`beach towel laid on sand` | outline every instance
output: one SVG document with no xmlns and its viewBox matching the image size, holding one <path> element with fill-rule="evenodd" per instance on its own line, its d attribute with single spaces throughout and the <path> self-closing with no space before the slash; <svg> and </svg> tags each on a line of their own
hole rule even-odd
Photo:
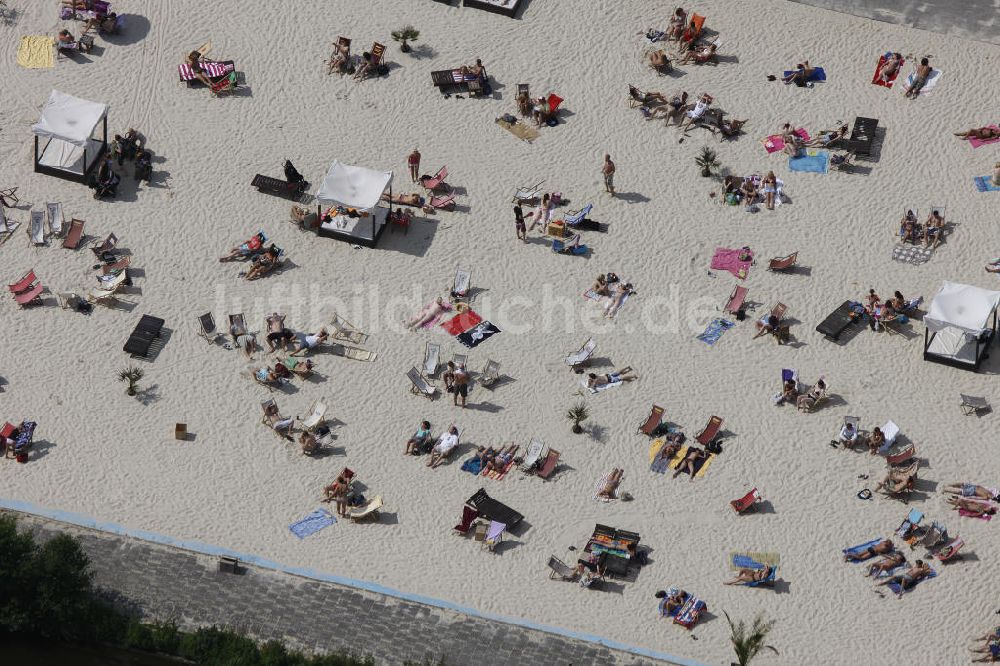
<svg viewBox="0 0 1000 666">
<path fill-rule="evenodd" d="M 934 569 L 931 569 L 930 573 L 924 578 L 917 581 L 911 586 L 902 591 L 911 591 L 918 585 L 925 580 L 928 580 L 936 577 L 937 573 Z M 900 595 L 901 589 L 901 585 L 897 582 L 892 582 L 887 584 L 887 587 L 895 593 Z"/>
<path fill-rule="evenodd" d="M 843 549 L 842 552 L 845 555 L 857 555 L 877 545 L 884 540 L 880 537 L 865 543 L 849 548 Z M 847 559 L 850 562 L 859 562 L 860 560 Z"/>
<path fill-rule="evenodd" d="M 821 173 L 828 173 L 828 153 L 825 151 L 809 151 L 807 154 L 795 157 L 790 157 L 788 165 L 791 171 Z"/>
<path fill-rule="evenodd" d="M 990 521 L 994 515 L 990 514 L 980 514 L 968 510 L 961 507 L 958 511 L 959 515 L 965 517 L 977 518 L 986 521 Z"/>
<path fill-rule="evenodd" d="M 727 270 L 739 279 L 745 279 L 752 264 L 753 260 L 753 251 L 747 248 L 731 249 L 729 248 L 717 247 L 711 261 L 710 268 L 718 270 Z"/>
<path fill-rule="evenodd" d="M 18 47 L 16 61 L 18 65 L 27 68 L 53 68 L 55 63 L 54 40 L 47 36 L 23 36 Z"/>
<path fill-rule="evenodd" d="M 767 137 L 762 142 L 766 151 L 770 154 L 782 150 L 786 146 L 781 134 L 775 134 Z M 798 136 L 804 141 L 810 141 L 810 134 L 803 128 L 799 128 L 795 130 L 794 134 Z"/>
<path fill-rule="evenodd" d="M 444 330 L 450 335 L 457 336 L 472 328 L 482 322 L 481 317 L 474 311 L 468 310 L 455 316 L 441 325 Z"/>
<path fill-rule="evenodd" d="M 483 321 L 455 338 L 459 343 L 468 348 L 473 348 L 482 342 L 496 334 L 502 332 L 497 326 L 489 321 Z"/>
<path fill-rule="evenodd" d="M 1000 191 L 1000 186 L 994 185 L 991 176 L 978 176 L 973 178 L 974 184 L 976 188 L 979 192 L 992 191 Z"/>
<path fill-rule="evenodd" d="M 688 594 L 683 604 L 674 617 L 674 623 L 691 630 L 698 621 L 703 611 L 707 610 L 707 604 L 702 600 L 692 595 Z"/>
<path fill-rule="evenodd" d="M 769 566 L 778 567 L 780 563 L 780 553 L 760 552 L 740 551 L 742 552 L 731 552 L 729 559 L 729 567 L 733 570 L 737 570 L 745 568 L 754 569 L 763 569 Z"/>
<path fill-rule="evenodd" d="M 666 457 L 660 454 L 665 447 L 666 443 L 665 439 L 657 439 L 652 442 L 649 449 L 649 454 L 650 470 L 653 472 L 663 474 L 670 468 L 675 467 L 680 461 L 679 456 L 683 447 L 676 452 L 672 457 Z"/>
<path fill-rule="evenodd" d="M 893 248 L 892 257 L 893 260 L 915 265 L 919 265 L 927 262 L 933 253 L 932 248 L 919 245 L 904 243 L 899 243 Z"/>
<path fill-rule="evenodd" d="M 697 336 L 698 339 L 710 345 L 714 345 L 721 337 L 723 333 L 736 324 L 726 319 L 716 318 L 711 322 L 703 333 Z"/>
<path fill-rule="evenodd" d="M 941 70 L 933 68 L 924 85 L 919 94 L 921 95 L 926 94 L 933 90 L 939 81 L 942 74 Z M 903 86 L 904 91 L 908 92 L 911 88 L 916 77 L 916 71 L 909 74 Z"/>
<path fill-rule="evenodd" d="M 593 394 L 599 393 L 611 388 L 619 386 L 624 382 L 622 381 L 612 382 L 594 387 L 589 387 L 587 384 L 587 379 L 582 379 L 580 382 L 581 386 Z"/>
<path fill-rule="evenodd" d="M 715 457 L 715 454 L 708 453 L 707 455 L 699 459 L 694 465 L 695 471 L 694 478 L 702 478 Z M 668 467 L 672 469 L 678 469 L 692 447 L 685 445 L 680 450 L 676 456 L 669 461 Z"/>
<path fill-rule="evenodd" d="M 1000 141 L 1000 137 L 990 139 L 982 140 L 971 136 L 968 140 L 972 148 L 977 148 L 982 146 L 988 144 L 994 143 Z M 996 130 L 1000 129 L 997 124 L 993 124 L 986 127 Z"/>
<path fill-rule="evenodd" d="M 899 66 L 887 82 L 882 81 L 879 75 L 879 73 L 885 63 L 892 54 L 888 53 L 881 56 L 880 57 L 872 79 L 872 84 L 884 87 L 891 89 L 900 72 L 905 64 L 905 58 L 900 62 Z"/>
<path fill-rule="evenodd" d="M 482 462 L 477 456 L 464 461 L 460 470 L 469 472 L 475 475 L 479 475 L 482 471 Z"/>
<path fill-rule="evenodd" d="M 495 122 L 502 128 L 506 130 L 518 138 L 529 143 L 538 138 L 540 135 L 536 128 L 530 126 L 518 120 L 512 123 L 498 117 Z"/>
<path fill-rule="evenodd" d="M 806 82 L 822 82 L 826 81 L 826 75 L 824 69 L 821 67 L 815 67 Z M 783 78 L 787 78 L 798 70 L 785 70 L 783 73 Z"/>
<path fill-rule="evenodd" d="M 292 533 L 300 539 L 313 534 L 324 528 L 337 522 L 335 517 L 326 510 L 321 508 L 314 511 L 302 519 L 290 525 L 289 528 Z"/>
</svg>

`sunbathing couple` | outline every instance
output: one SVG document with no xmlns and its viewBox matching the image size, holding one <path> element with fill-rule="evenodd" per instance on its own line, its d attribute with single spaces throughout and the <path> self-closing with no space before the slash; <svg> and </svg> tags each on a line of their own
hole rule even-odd
<svg viewBox="0 0 1000 666">
<path fill-rule="evenodd" d="M 932 209 L 923 226 L 922 242 L 925 247 L 937 248 L 943 239 L 943 234 L 945 222 L 940 210 Z M 899 235 L 901 241 L 906 242 L 917 243 L 920 229 L 920 225 L 917 223 L 916 214 L 913 209 L 907 209 L 900 222 Z"/>
<path fill-rule="evenodd" d="M 874 455 L 885 443 L 885 436 L 881 429 L 877 426 L 873 427 L 871 431 L 866 436 L 861 432 L 853 422 L 847 422 L 842 428 L 837 439 L 831 440 L 830 444 L 835 447 L 840 445 L 853 450 L 854 446 L 859 444 L 863 445 L 867 443 L 870 454 Z"/>
<path fill-rule="evenodd" d="M 587 387 L 591 389 L 598 389 L 613 384 L 632 381 L 639 377 L 630 367 L 605 374 L 588 373 Z"/>
<path fill-rule="evenodd" d="M 976 498 L 989 501 L 1000 502 L 1000 489 L 996 488 L 989 488 L 971 483 L 966 482 L 962 483 L 953 483 L 944 487 L 943 492 L 967 498 Z"/>
<path fill-rule="evenodd" d="M 902 597 L 903 594 L 922 580 L 928 577 L 933 571 L 929 565 L 918 559 L 913 567 L 910 568 L 903 573 L 894 575 L 887 578 L 876 583 L 876 586 L 882 586 L 895 583 L 899 586 L 898 597 Z"/>
<path fill-rule="evenodd" d="M 865 577 L 879 577 L 906 563 L 905 554 L 895 549 L 894 543 L 887 539 L 860 552 L 852 552 L 845 554 L 845 561 L 856 562 L 862 562 L 877 558 L 880 558 L 868 567 Z"/>
<path fill-rule="evenodd" d="M 976 639 L 976 643 L 981 642 L 984 644 L 974 648 L 970 648 L 971 652 L 984 654 L 984 656 L 973 660 L 973 662 L 984 663 L 991 663 L 1000 661 L 1000 625 L 992 631 Z"/>
<path fill-rule="evenodd" d="M 481 473 L 487 475 L 494 472 L 501 473 L 513 462 L 518 446 L 512 444 L 507 447 L 496 449 L 492 447 L 479 447 L 475 457 L 479 459 Z"/>
<path fill-rule="evenodd" d="M 821 377 L 814 386 L 809 389 L 806 393 L 795 397 L 795 403 L 798 410 L 807 412 L 812 410 L 827 394 L 827 386 L 824 379 Z"/>
</svg>

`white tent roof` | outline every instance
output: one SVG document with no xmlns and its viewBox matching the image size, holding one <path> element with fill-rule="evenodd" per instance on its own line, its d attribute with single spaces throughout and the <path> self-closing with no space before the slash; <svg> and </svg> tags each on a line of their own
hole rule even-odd
<svg viewBox="0 0 1000 666">
<path fill-rule="evenodd" d="M 32 125 L 32 132 L 39 136 L 61 140 L 84 148 L 89 138 L 97 125 L 109 110 L 106 104 L 88 101 L 53 90 L 43 108 L 41 117 L 38 123 Z"/>
<path fill-rule="evenodd" d="M 379 171 L 359 166 L 347 165 L 335 160 L 332 164 L 316 195 L 317 199 L 321 205 L 331 205 L 340 204 L 360 209 L 370 209 L 376 206 L 392 179 L 392 171 Z"/>
<path fill-rule="evenodd" d="M 928 329 L 937 332 L 949 328 L 960 329 L 970 336 L 977 336 L 989 328 L 988 319 L 1000 304 L 1000 292 L 983 289 L 978 287 L 956 283 L 945 282 L 934 297 L 927 314 L 923 320 Z"/>
</svg>

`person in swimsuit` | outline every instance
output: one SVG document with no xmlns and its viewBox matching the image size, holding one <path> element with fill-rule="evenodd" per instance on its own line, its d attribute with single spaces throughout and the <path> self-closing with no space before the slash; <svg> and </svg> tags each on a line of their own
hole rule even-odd
<svg viewBox="0 0 1000 666">
<path fill-rule="evenodd" d="M 208 88 L 211 88 L 212 82 L 204 72 L 201 66 L 201 53 L 197 51 L 192 51 L 187 56 L 186 61 L 195 77 L 197 79 Z"/>
<path fill-rule="evenodd" d="M 909 569 L 905 573 L 895 575 L 877 583 L 876 586 L 881 586 L 895 583 L 899 585 L 899 591 L 896 596 L 901 597 L 904 592 L 911 588 L 930 574 L 932 570 L 929 565 L 920 560 L 916 560 L 915 566 Z"/>
<path fill-rule="evenodd" d="M 992 175 L 992 185 L 1000 187 L 1000 162 L 995 164 Z"/>
<path fill-rule="evenodd" d="M 1000 129 L 993 127 L 982 127 L 978 128 L 974 128 L 961 132 L 954 133 L 955 136 L 964 139 L 969 139 L 988 140 L 996 138 L 1000 138 Z"/>
<path fill-rule="evenodd" d="M 606 374 L 599 375 L 594 373 L 588 373 L 588 379 L 587 386 L 592 389 L 601 387 L 609 384 L 634 380 L 638 378 L 637 374 L 630 368 L 626 368 L 621 370 Z"/>
<path fill-rule="evenodd" d="M 877 562 L 871 565 L 865 575 L 867 577 L 878 576 L 878 574 L 886 573 L 899 566 L 905 564 L 905 555 L 899 551 L 894 551 L 884 556 Z"/>
<path fill-rule="evenodd" d="M 933 241 L 932 249 L 935 249 L 940 243 L 943 237 L 944 219 L 941 215 L 940 211 L 932 209 L 925 223 L 924 228 L 923 243 L 926 248 Z"/>
<path fill-rule="evenodd" d="M 917 68 L 912 86 L 904 93 L 906 98 L 914 99 L 918 96 L 925 85 L 933 69 L 929 64 L 929 59 L 925 57 L 921 59 L 920 64 Z"/>
<path fill-rule="evenodd" d="M 904 60 L 900 53 L 892 53 L 884 62 L 878 73 L 878 79 L 884 84 L 888 84 L 891 79 L 895 76 Z"/>
<path fill-rule="evenodd" d="M 816 70 L 810 66 L 808 59 L 801 63 L 797 64 L 795 69 L 783 78 L 784 83 L 789 84 L 793 83 L 799 87 L 806 87 L 810 85 L 809 80 L 812 75 Z"/>
<path fill-rule="evenodd" d="M 711 60 L 716 57 L 717 44 L 713 43 L 709 45 L 699 47 L 693 50 L 688 50 L 680 61 L 680 64 L 686 64 L 693 59 L 696 64 L 703 64 Z"/>
<path fill-rule="evenodd" d="M 616 499 L 616 491 L 623 477 L 624 472 L 623 469 L 618 468 L 614 468 L 612 472 L 596 495 L 611 500 Z"/>
<path fill-rule="evenodd" d="M 527 231 L 532 231 L 536 226 L 540 226 L 544 234 L 551 215 L 551 206 L 549 193 L 544 193 L 536 210 L 528 213 L 528 217 L 532 217 L 532 224 L 528 227 Z"/>
<path fill-rule="evenodd" d="M 798 397 L 796 401 L 797 408 L 801 411 L 808 411 L 825 395 L 826 389 L 826 384 L 822 378 L 805 394 Z"/>
<path fill-rule="evenodd" d="M 443 297 L 437 297 L 434 303 L 429 307 L 419 313 L 408 321 L 406 323 L 407 328 L 411 330 L 418 328 L 431 321 L 441 314 L 451 309 L 451 305 L 444 302 Z"/>
<path fill-rule="evenodd" d="M 669 65 L 669 59 L 664 50 L 660 49 L 654 51 L 649 54 L 649 62 L 651 67 L 658 70 L 665 68 Z"/>
<path fill-rule="evenodd" d="M 770 170 L 763 180 L 763 190 L 766 208 L 770 210 L 774 210 L 774 204 L 776 193 L 777 184 L 776 183 L 776 175 Z"/>
<path fill-rule="evenodd" d="M 333 483 L 324 488 L 325 502 L 334 501 L 338 515 L 345 517 L 347 516 L 347 495 L 349 488 L 349 482 L 342 472 Z"/>
<path fill-rule="evenodd" d="M 864 561 L 893 552 L 895 548 L 893 543 L 890 539 L 885 539 L 877 544 L 859 552 L 849 552 L 844 555 L 844 561 L 857 562 Z"/>
<path fill-rule="evenodd" d="M 635 291 L 632 283 L 618 284 L 616 287 L 609 302 L 605 307 L 605 312 L 604 316 L 608 318 L 614 318 L 624 303 L 626 298 Z"/>
<path fill-rule="evenodd" d="M 846 136 L 848 131 L 848 125 L 843 125 L 835 130 L 827 130 L 814 137 L 803 145 L 810 147 L 827 147 L 834 142 Z"/>
<path fill-rule="evenodd" d="M 687 22 L 687 15 L 683 8 L 677 7 L 670 19 L 667 34 L 667 38 L 670 40 L 675 40 L 680 39 L 684 31 L 685 26 Z"/>
<path fill-rule="evenodd" d="M 977 499 L 961 497 L 950 496 L 946 499 L 952 507 L 961 511 L 964 511 L 972 517 L 981 517 L 995 514 L 997 510 L 997 506 L 987 501 Z"/>
<path fill-rule="evenodd" d="M 707 452 L 701 449 L 692 447 L 687 454 L 684 459 L 678 466 L 673 476 L 675 478 L 681 474 L 687 472 L 690 476 L 690 480 L 693 481 L 696 473 L 695 464 L 701 460 L 707 458 Z"/>
<path fill-rule="evenodd" d="M 762 582 L 768 579 L 774 571 L 774 567 L 769 566 L 760 569 L 746 568 L 740 568 L 735 578 L 724 582 L 725 585 L 731 585 L 744 584 L 754 582 Z"/>
<path fill-rule="evenodd" d="M 334 49 L 328 62 L 328 75 L 333 73 L 336 69 L 342 76 L 350 59 L 350 48 L 349 43 L 343 43 L 339 42 L 333 44 Z"/>
<path fill-rule="evenodd" d="M 907 209 L 901 221 L 898 234 L 902 242 L 915 242 L 916 236 L 917 221 L 915 212 L 911 209 Z"/>
<path fill-rule="evenodd" d="M 1000 502 L 1000 489 L 996 488 L 989 488 L 975 484 L 966 482 L 962 483 L 953 483 L 948 485 L 943 489 L 945 493 L 965 497 L 976 498 Z"/>
</svg>

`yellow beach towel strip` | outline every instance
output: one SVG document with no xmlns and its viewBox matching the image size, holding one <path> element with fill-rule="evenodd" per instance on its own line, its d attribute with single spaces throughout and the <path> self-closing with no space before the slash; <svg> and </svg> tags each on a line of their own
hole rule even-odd
<svg viewBox="0 0 1000 666">
<path fill-rule="evenodd" d="M 17 64 L 26 68 L 53 68 L 55 63 L 54 44 L 53 38 L 42 36 L 23 36 L 19 45 L 16 60 Z"/>
</svg>

